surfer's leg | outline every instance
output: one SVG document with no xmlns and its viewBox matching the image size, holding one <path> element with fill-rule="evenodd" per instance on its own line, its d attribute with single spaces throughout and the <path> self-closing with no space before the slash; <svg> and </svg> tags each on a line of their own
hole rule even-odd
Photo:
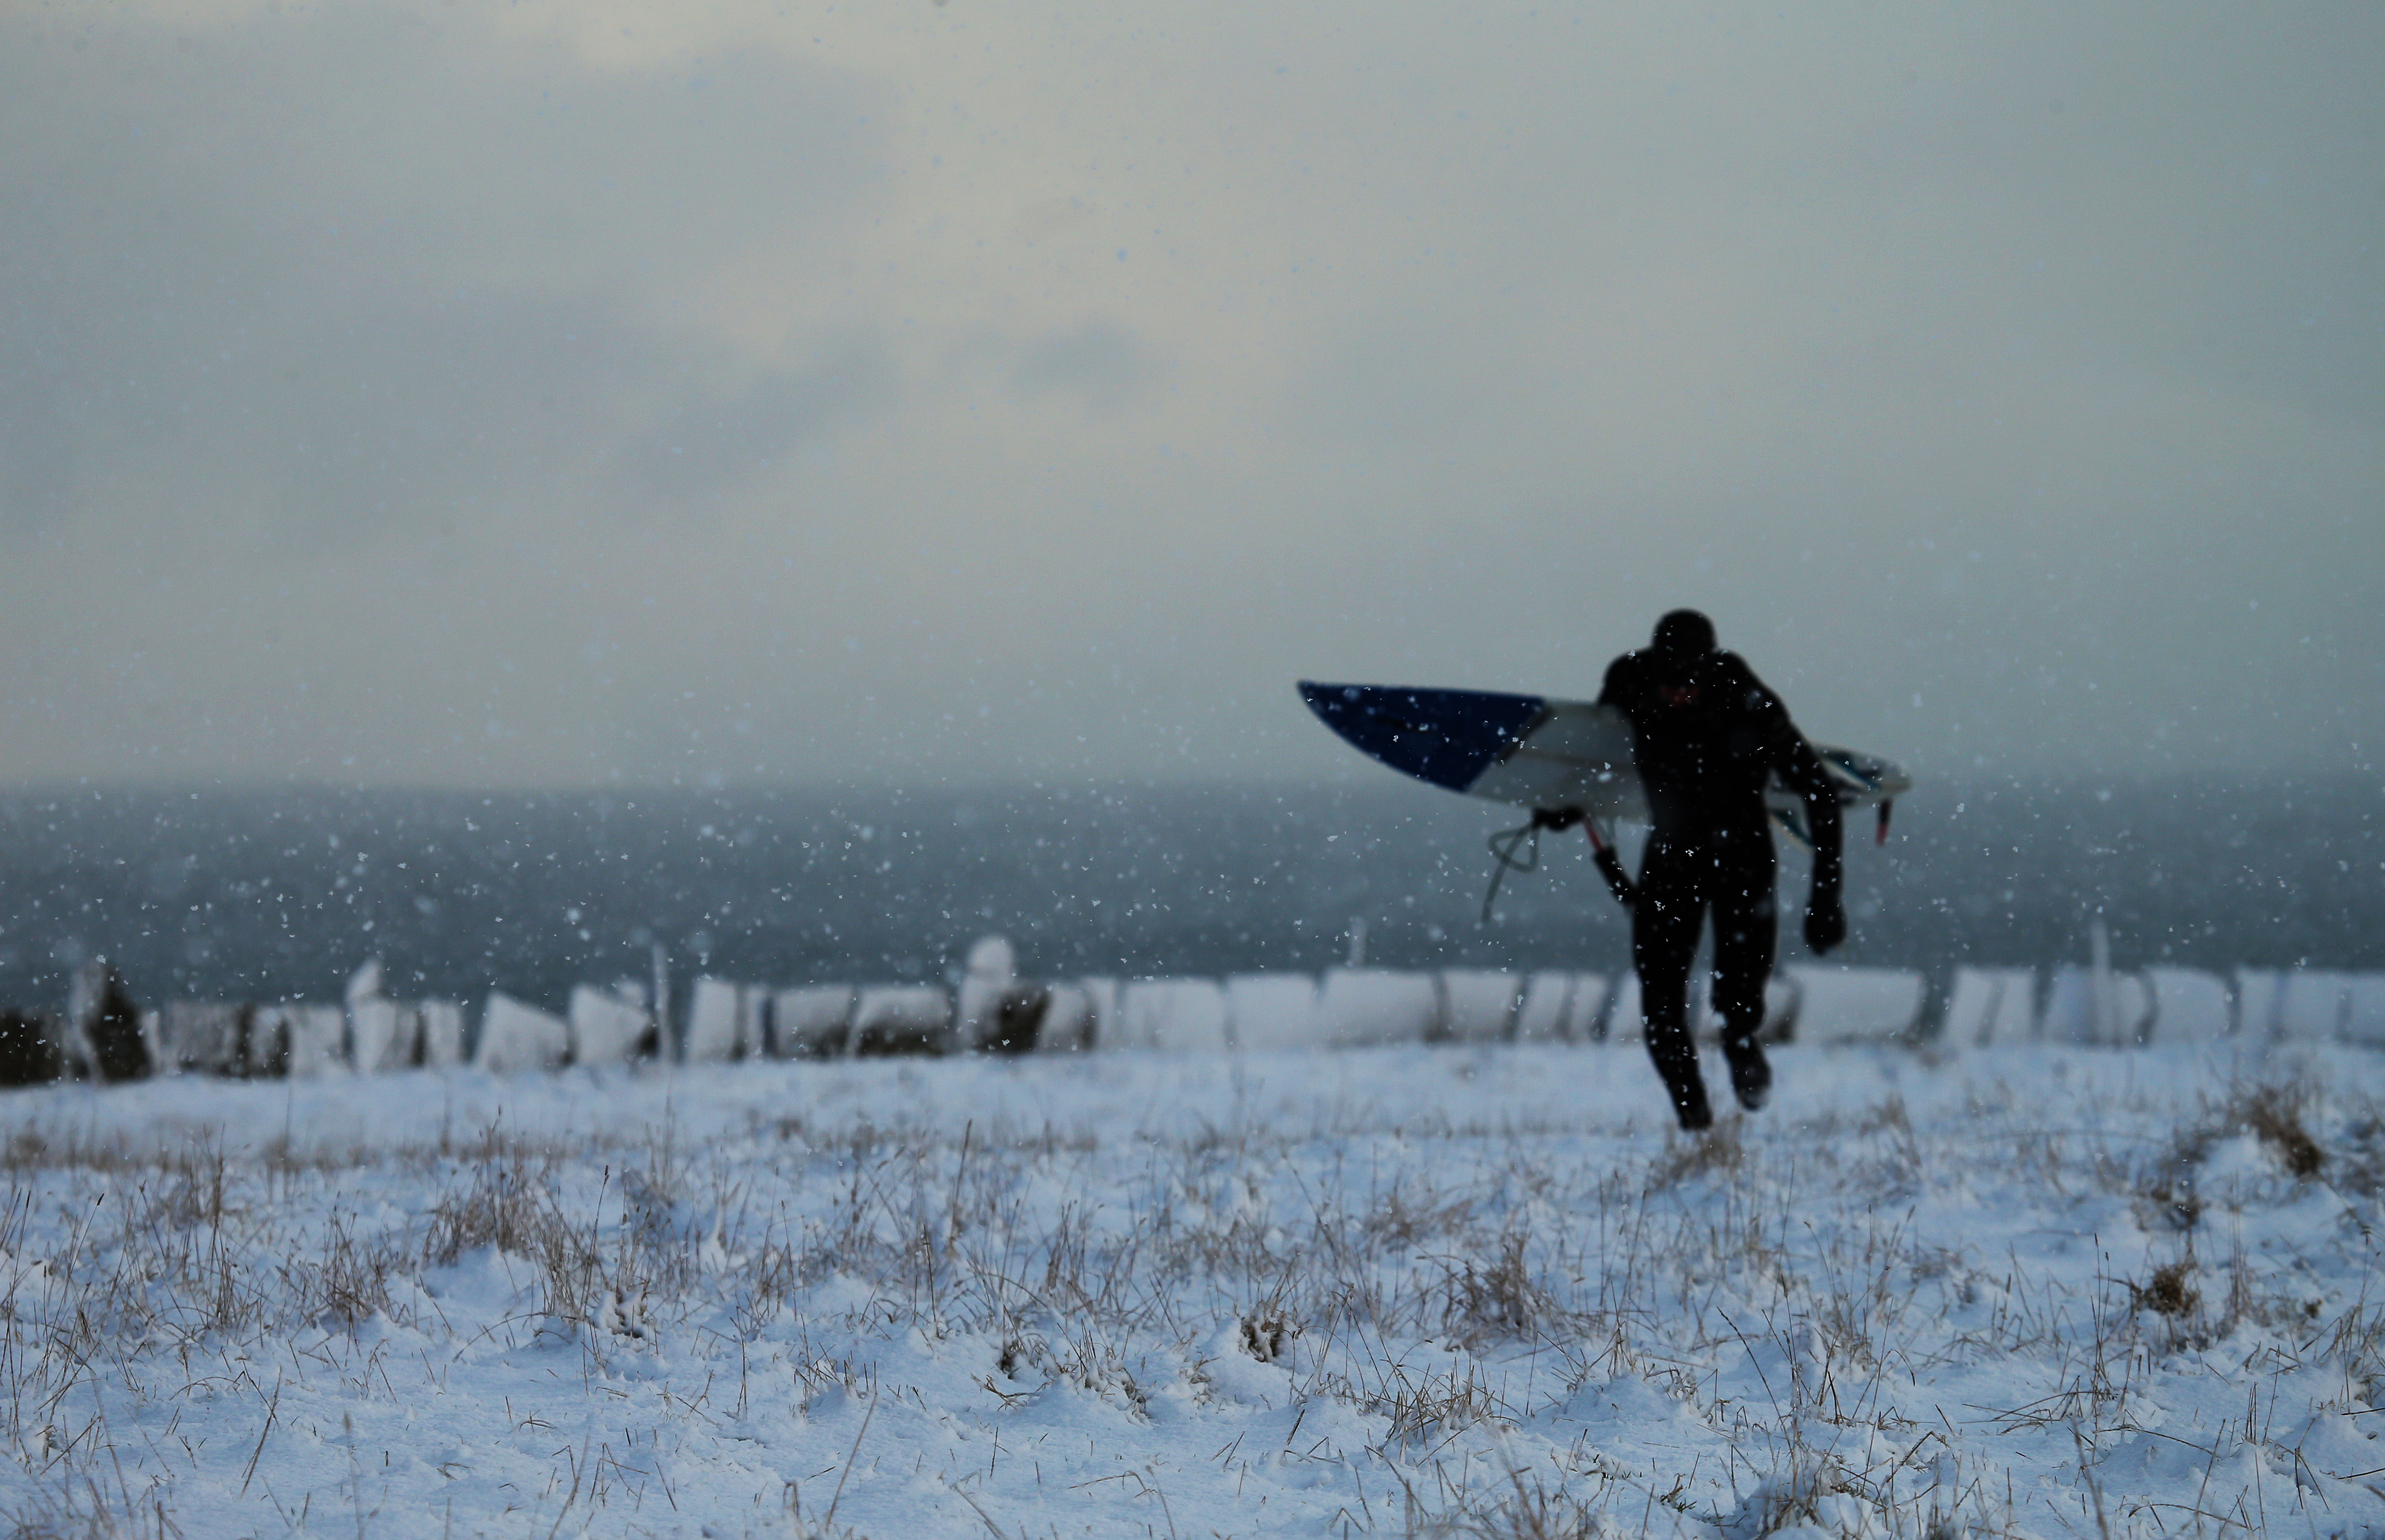
<svg viewBox="0 0 2385 1540">
<path fill-rule="evenodd" d="M 1666 846 L 1651 841 L 1633 909 L 1633 958 L 1641 987 L 1643 1035 L 1652 1062 L 1665 1085 L 1681 1128 L 1693 1131 L 1711 1126 L 1712 1117 L 1686 1016 L 1687 982 L 1704 905 L 1702 866 L 1710 869 L 1713 858 L 1706 851 Z"/>
<path fill-rule="evenodd" d="M 1772 972 L 1777 937 L 1776 862 L 1768 833 L 1759 831 L 1755 837 L 1717 841 L 1722 862 L 1712 895 L 1715 938 L 1714 1005 L 1723 1018 L 1722 1043 L 1738 1100 L 1750 1112 L 1761 1108 L 1767 1097 L 1771 1078 L 1768 1063 L 1756 1037 L 1764 1022 L 1764 990 Z"/>
</svg>

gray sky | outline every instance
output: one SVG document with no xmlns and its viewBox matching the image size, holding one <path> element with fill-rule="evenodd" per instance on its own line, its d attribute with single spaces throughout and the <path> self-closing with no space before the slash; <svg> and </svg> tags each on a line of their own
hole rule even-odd
<svg viewBox="0 0 2385 1540">
<path fill-rule="evenodd" d="M 1548 6 L 905 3 L 852 6 L 132 3 L 0 12 L 0 621 L 7 781 L 285 778 L 448 785 L 1097 776 L 1346 776 L 1365 769 L 1300 711 L 1295 677 L 1594 693 L 1605 663 L 1675 603 L 1704 606 L 1816 736 L 1953 770 L 2369 767 L 2385 727 L 2385 7 Z"/>
</svg>

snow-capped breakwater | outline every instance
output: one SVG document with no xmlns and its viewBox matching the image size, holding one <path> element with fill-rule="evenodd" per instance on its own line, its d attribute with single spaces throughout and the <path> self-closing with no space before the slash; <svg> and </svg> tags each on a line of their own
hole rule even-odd
<svg viewBox="0 0 2385 1540">
<path fill-rule="evenodd" d="M 377 962 L 357 970 L 342 1002 L 173 1002 L 144 1010 L 103 963 L 87 968 L 62 1019 L 11 1013 L 0 1025 L 0 1082 L 23 1085 L 67 1077 L 115 1082 L 164 1074 L 299 1079 L 466 1063 L 495 1074 L 663 1060 L 682 1062 L 1141 1050 L 1181 1054 L 1444 1044 L 1623 1044 L 1641 1037 L 1637 979 L 1570 971 L 1339 969 L 1208 978 L 1021 978 L 1006 940 L 983 938 L 951 985 L 816 983 L 780 987 L 706 976 L 696 979 L 678 1020 L 655 1003 L 671 997 L 663 980 L 575 987 L 561 1015 L 493 989 L 473 1012 L 454 1001 L 392 1000 Z M 1944 982 L 1899 969 L 1789 965 L 1767 987 L 1766 1039 L 1776 1042 L 1991 1049 L 2036 1045 L 2123 1049 L 2156 1044 L 2289 1043 L 2385 1047 L 2385 973 L 2240 969 L 2229 975 L 2180 968 L 1959 968 Z"/>
</svg>

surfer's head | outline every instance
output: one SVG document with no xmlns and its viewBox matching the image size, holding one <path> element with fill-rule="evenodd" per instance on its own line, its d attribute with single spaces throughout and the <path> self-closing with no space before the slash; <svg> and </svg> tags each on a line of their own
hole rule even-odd
<svg viewBox="0 0 2385 1540">
<path fill-rule="evenodd" d="M 1665 615 L 1656 625 L 1652 642 L 1653 649 L 1668 662 L 1686 663 L 1702 657 L 1715 650 L 1717 638 L 1713 625 L 1702 613 L 1689 609 L 1678 609 Z"/>
</svg>

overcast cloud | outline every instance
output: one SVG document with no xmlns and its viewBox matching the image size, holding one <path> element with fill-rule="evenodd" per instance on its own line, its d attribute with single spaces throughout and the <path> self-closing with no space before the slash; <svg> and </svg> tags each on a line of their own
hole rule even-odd
<svg viewBox="0 0 2385 1540">
<path fill-rule="evenodd" d="M 865 6 L 269 3 L 13 8 L 0 31 L 0 617 L 9 781 L 304 778 L 459 786 L 788 780 L 1348 776 L 1365 769 L 1302 714 L 1290 681 L 1313 677 L 1586 693 L 1666 606 L 1704 606 L 1816 735 L 1951 771 L 2368 768 L 2385 730 L 2385 11 L 2372 6 L 1725 8 L 1149 4 L 1114 10 L 980 0 Z"/>
</svg>

